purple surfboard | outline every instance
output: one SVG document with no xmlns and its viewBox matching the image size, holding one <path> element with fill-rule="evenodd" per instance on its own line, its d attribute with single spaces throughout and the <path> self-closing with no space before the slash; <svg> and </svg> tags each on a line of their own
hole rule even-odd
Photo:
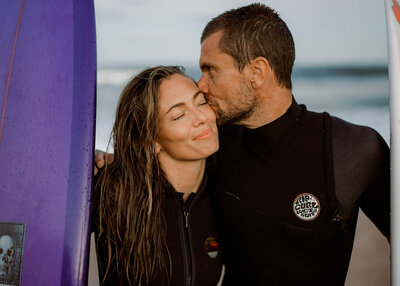
<svg viewBox="0 0 400 286">
<path fill-rule="evenodd" d="M 96 75 L 96 44 L 93 0 L 0 0 L 0 193 L 0 285 L 85 285 L 87 281 L 88 242 L 94 134 Z"/>
</svg>

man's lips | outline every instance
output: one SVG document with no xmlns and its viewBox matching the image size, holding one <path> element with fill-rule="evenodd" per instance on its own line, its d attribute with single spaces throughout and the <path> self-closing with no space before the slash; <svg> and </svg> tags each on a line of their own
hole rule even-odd
<svg viewBox="0 0 400 286">
<path fill-rule="evenodd" d="M 209 128 L 205 130 L 196 136 L 193 140 L 201 140 L 208 139 L 213 133 L 213 132 L 211 128 Z"/>
</svg>

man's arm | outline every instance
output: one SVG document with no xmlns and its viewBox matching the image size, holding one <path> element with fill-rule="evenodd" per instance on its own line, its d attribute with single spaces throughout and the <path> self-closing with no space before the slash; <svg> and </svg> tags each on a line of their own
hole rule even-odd
<svg viewBox="0 0 400 286">
<path fill-rule="evenodd" d="M 370 147 L 371 157 L 369 163 L 373 169 L 372 170 L 368 187 L 363 193 L 360 198 L 360 206 L 364 213 L 371 219 L 381 232 L 385 235 L 388 240 L 390 240 L 390 151 L 385 141 L 379 135 L 370 141 Z"/>
<path fill-rule="evenodd" d="M 103 168 L 106 165 L 104 164 L 108 164 L 112 162 L 114 158 L 114 155 L 109 153 L 105 153 L 104 151 L 99 150 L 95 150 L 94 175 L 95 177 L 97 174 L 99 169 Z"/>
<path fill-rule="evenodd" d="M 342 206 L 342 215 L 345 219 L 350 217 L 355 207 L 359 205 L 363 211 L 386 237 L 389 239 L 390 233 L 390 158 L 389 149 L 386 143 L 383 139 L 374 129 L 349 123 L 338 118 L 332 117 L 333 160 L 334 162 L 335 182 L 337 198 Z"/>
</svg>

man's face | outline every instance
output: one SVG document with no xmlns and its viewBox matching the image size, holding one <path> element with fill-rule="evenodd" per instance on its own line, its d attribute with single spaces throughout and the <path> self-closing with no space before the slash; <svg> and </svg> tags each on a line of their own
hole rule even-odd
<svg viewBox="0 0 400 286">
<path fill-rule="evenodd" d="M 224 32 L 216 32 L 204 40 L 202 44 L 199 64 L 202 71 L 202 76 L 198 83 L 199 88 L 206 96 L 209 103 L 217 115 L 217 123 L 220 125 L 238 123 L 239 124 L 249 117 L 257 103 L 257 98 L 250 88 L 248 80 L 246 80 L 246 68 L 241 72 L 235 67 L 233 58 L 229 55 L 220 51 L 218 44 Z"/>
</svg>

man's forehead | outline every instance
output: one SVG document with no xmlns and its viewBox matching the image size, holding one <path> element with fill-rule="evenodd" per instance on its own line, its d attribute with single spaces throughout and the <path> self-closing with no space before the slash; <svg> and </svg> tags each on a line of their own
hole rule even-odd
<svg viewBox="0 0 400 286">
<path fill-rule="evenodd" d="M 204 49 L 206 50 L 210 49 L 215 50 L 213 49 L 218 49 L 220 39 L 221 39 L 223 35 L 223 31 L 219 31 L 210 35 L 206 38 L 204 40 L 201 44 L 202 50 Z"/>
<path fill-rule="evenodd" d="M 209 36 L 205 38 L 201 45 L 200 65 L 209 65 L 210 63 L 211 57 L 218 54 L 223 53 L 219 48 L 219 41 L 223 34 L 223 33 L 224 32 L 221 31 L 214 33 Z"/>
</svg>

